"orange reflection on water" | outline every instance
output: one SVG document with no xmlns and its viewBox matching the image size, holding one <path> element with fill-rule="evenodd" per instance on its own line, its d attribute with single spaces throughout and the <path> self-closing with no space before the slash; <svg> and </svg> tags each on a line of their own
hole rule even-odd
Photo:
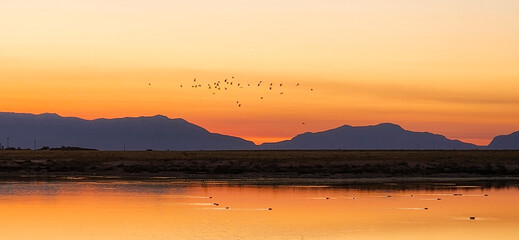
<svg viewBox="0 0 519 240">
<path fill-rule="evenodd" d="M 517 188 L 492 189 L 472 188 L 448 188 L 433 190 L 366 190 L 323 187 L 288 186 L 273 187 L 269 186 L 241 186 L 164 183 L 114 182 L 98 183 L 94 182 L 78 183 L 0 183 L 0 227 L 1 239 L 108 239 L 112 240 L 147 239 L 515 239 L 519 223 L 519 192 Z M 470 220 L 473 215 L 476 219 Z"/>
</svg>

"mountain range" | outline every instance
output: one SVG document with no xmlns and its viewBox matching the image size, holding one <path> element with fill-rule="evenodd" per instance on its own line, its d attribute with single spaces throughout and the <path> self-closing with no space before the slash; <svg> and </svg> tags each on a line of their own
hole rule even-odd
<svg viewBox="0 0 519 240">
<path fill-rule="evenodd" d="M 144 150 L 148 149 L 161 150 L 219 150 L 228 149 L 245 150 L 255 148 L 254 143 L 240 138 L 213 133 L 182 119 L 171 119 L 160 115 L 149 117 L 106 119 L 86 120 L 78 118 L 62 117 L 56 114 L 42 114 L 38 115 L 14 113 L 0 113 L 0 138 L 4 145 L 7 146 L 7 137 L 9 137 L 9 147 L 34 148 L 34 139 L 37 146 L 47 146 L 51 147 L 70 146 L 103 150 Z"/>
<path fill-rule="evenodd" d="M 71 117 L 62 117 L 56 114 L 48 113 L 36 115 L 32 114 L 0 112 L 0 143 L 4 146 L 30 148 L 46 146 L 51 147 L 71 146 L 104 150 L 144 150 L 148 149 L 159 150 L 261 150 L 284 149 L 288 150 L 307 149 L 378 149 L 382 150 L 427 149 L 456 149 L 460 150 L 477 149 L 519 149 L 519 132 L 495 137 L 489 146 L 481 146 L 449 139 L 441 135 L 425 132 L 415 132 L 406 130 L 396 124 L 384 123 L 378 125 L 357 127 L 345 125 L 331 130 L 313 133 L 309 132 L 298 135 L 290 140 L 273 143 L 266 143 L 259 145 L 241 138 L 209 132 L 203 128 L 179 118 L 173 119 L 160 115 L 148 117 L 130 117 L 124 118 L 88 120 Z"/>
</svg>

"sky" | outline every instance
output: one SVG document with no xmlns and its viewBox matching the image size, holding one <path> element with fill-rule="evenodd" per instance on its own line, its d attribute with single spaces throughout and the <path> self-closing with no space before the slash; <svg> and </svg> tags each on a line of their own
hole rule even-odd
<svg viewBox="0 0 519 240">
<path fill-rule="evenodd" d="M 494 136 L 519 131 L 519 13 L 519 0 L 369 0 L 361 1 L 339 0 L 209 0 L 187 1 L 165 0 L 3 0 L 0 4 L 0 111 L 35 113 L 50 112 L 89 119 L 163 114 L 172 118 L 182 118 L 214 132 L 237 136 L 259 143 L 289 139 L 298 134 L 309 131 L 321 131 L 347 124 L 356 126 L 392 122 L 412 131 L 426 131 L 477 144 L 488 144 Z M 215 90 L 213 84 L 221 81 L 221 90 Z M 201 87 L 193 88 L 195 78 Z M 224 83 L 225 79 L 234 82 L 233 86 Z"/>
</svg>

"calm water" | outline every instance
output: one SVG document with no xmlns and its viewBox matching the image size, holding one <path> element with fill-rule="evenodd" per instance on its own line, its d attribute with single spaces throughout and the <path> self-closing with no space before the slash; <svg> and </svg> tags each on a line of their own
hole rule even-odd
<svg viewBox="0 0 519 240">
<path fill-rule="evenodd" d="M 481 188 L 477 186 L 438 186 L 433 190 L 371 190 L 350 188 L 294 186 L 242 186 L 219 184 L 154 183 L 117 181 L 113 182 L 67 182 L 33 183 L 24 182 L 0 183 L 0 239 L 41 239 L 45 240 L 76 239 L 94 240 L 101 239 L 119 240 L 168 239 L 412 239 L 516 239 L 519 226 L 519 192 L 517 185 L 505 188 Z M 473 221 L 468 217 L 477 217 Z"/>
</svg>

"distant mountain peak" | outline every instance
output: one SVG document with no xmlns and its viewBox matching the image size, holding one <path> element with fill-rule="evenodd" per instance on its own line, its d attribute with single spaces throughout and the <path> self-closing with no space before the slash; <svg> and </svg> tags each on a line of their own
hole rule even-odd
<svg viewBox="0 0 519 240">
<path fill-rule="evenodd" d="M 56 113 L 43 113 L 36 116 L 46 117 L 57 118 L 62 117 Z"/>
<path fill-rule="evenodd" d="M 170 118 L 164 115 L 163 115 L 158 114 L 151 117 L 152 118 L 166 119 L 170 119 Z"/>
<path fill-rule="evenodd" d="M 254 149 L 254 143 L 240 138 L 210 132 L 203 128 L 179 118 L 171 119 L 163 115 L 140 117 L 86 120 L 78 118 L 66 117 L 48 113 L 39 115 L 12 113 L 0 113 L 0 139 L 9 138 L 11 147 L 33 148 L 35 139 L 39 147 L 45 146 L 52 147 L 69 146 L 105 150 L 143 150 L 147 149 L 162 150 L 247 150 Z"/>
<path fill-rule="evenodd" d="M 476 145 L 460 142 L 462 141 L 448 139 L 444 136 L 425 132 L 415 132 L 406 130 L 397 124 L 389 123 L 380 123 L 380 124 L 364 126 L 354 126 L 344 125 L 340 127 L 320 132 L 300 134 L 290 140 L 274 143 L 266 143 L 261 145 L 260 148 L 265 149 L 476 149 Z"/>
<path fill-rule="evenodd" d="M 337 128 L 332 129 L 324 131 L 324 132 L 337 131 L 345 131 L 353 129 L 367 129 L 365 128 L 372 129 L 381 129 L 394 130 L 407 131 L 404 129 L 399 125 L 391 123 L 380 123 L 378 124 L 373 125 L 359 126 L 343 125 Z"/>
<path fill-rule="evenodd" d="M 401 126 L 393 123 L 380 123 L 376 125 L 373 125 L 376 127 L 391 128 L 404 130 Z"/>
<path fill-rule="evenodd" d="M 504 150 L 519 149 L 519 131 L 506 135 L 503 135 L 497 136 L 493 139 L 489 145 L 490 150 L 491 149 L 502 149 Z"/>
</svg>

